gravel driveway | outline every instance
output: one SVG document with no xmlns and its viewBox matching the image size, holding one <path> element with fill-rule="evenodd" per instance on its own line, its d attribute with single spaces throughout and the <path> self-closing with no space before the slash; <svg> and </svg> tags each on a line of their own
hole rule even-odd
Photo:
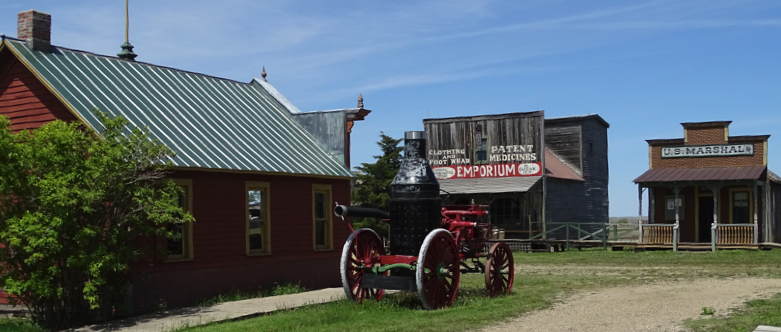
<svg viewBox="0 0 781 332">
<path fill-rule="evenodd" d="M 727 313 L 729 309 L 737 307 L 749 300 L 768 297 L 781 291 L 781 279 L 749 278 L 735 278 L 733 279 L 702 279 L 691 281 L 662 282 L 637 286 L 622 286 L 575 294 L 549 309 L 533 312 L 497 326 L 484 329 L 485 332 L 507 331 L 683 331 L 681 324 L 685 319 L 698 317 L 704 307 L 713 307 L 718 315 Z"/>
</svg>

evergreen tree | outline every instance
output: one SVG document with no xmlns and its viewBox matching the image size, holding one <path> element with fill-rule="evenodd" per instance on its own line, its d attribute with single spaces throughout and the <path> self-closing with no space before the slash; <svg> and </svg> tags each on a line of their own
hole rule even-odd
<svg viewBox="0 0 781 332">
<path fill-rule="evenodd" d="M 377 143 L 383 154 L 374 156 L 376 162 L 372 163 L 363 163 L 357 167 L 355 184 L 353 188 L 353 204 L 359 206 L 380 208 L 387 211 L 389 207 L 388 204 L 390 198 L 389 191 L 389 186 L 399 169 L 402 147 L 398 146 L 402 140 L 388 136 L 381 132 L 380 139 Z M 387 237 L 388 233 L 388 224 L 373 218 L 353 218 L 353 223 L 356 228 L 365 227 L 371 228 L 378 232 L 381 236 Z"/>
</svg>

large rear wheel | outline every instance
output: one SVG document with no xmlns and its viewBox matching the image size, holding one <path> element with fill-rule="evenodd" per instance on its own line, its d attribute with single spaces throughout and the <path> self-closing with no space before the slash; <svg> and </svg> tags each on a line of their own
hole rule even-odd
<svg viewBox="0 0 781 332">
<path fill-rule="evenodd" d="M 485 271 L 485 282 L 488 295 L 492 297 L 504 294 L 509 294 L 512 290 L 514 279 L 514 262 L 511 250 L 507 244 L 503 242 L 499 242 L 492 245 L 488 253 Z"/>
<path fill-rule="evenodd" d="M 343 287 L 347 298 L 360 303 L 364 299 L 373 298 L 379 301 L 384 294 L 384 289 L 361 288 L 361 282 L 365 274 L 372 273 L 370 270 L 374 265 L 379 265 L 379 256 L 384 255 L 384 248 L 380 239 L 376 232 L 367 228 L 363 228 L 355 231 L 350 235 L 344 244 L 340 261 L 340 271 Z"/>
<path fill-rule="evenodd" d="M 454 302 L 458 294 L 460 279 L 460 260 L 455 242 L 450 232 L 444 229 L 437 229 L 430 232 L 423 241 L 417 262 L 416 273 L 416 279 L 417 293 L 425 309 L 437 309 L 449 306 Z"/>
</svg>

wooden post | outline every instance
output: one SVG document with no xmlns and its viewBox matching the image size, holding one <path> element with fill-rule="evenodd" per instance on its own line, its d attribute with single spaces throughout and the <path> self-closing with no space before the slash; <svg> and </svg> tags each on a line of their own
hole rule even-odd
<svg viewBox="0 0 781 332">
<path fill-rule="evenodd" d="M 758 222 L 758 211 L 759 203 L 758 205 L 760 191 L 756 181 L 753 184 L 753 195 L 752 193 L 753 199 L 753 225 L 754 223 L 753 241 L 754 245 L 759 243 L 759 238 L 758 233 L 759 235 Z"/>
<path fill-rule="evenodd" d="M 764 183 L 764 195 L 763 212 L 764 238 L 763 242 L 773 242 L 772 233 L 772 228 L 773 222 L 771 221 L 772 217 L 771 210 L 771 193 L 770 182 L 767 178 Z"/>
<path fill-rule="evenodd" d="M 655 217 L 655 191 L 653 187 L 648 187 L 647 190 L 648 195 L 649 199 L 649 203 L 647 216 L 649 224 L 654 223 Z"/>
<path fill-rule="evenodd" d="M 712 186 L 711 189 L 713 193 L 713 221 L 711 225 L 711 248 L 714 253 L 717 249 L 717 234 L 719 210 L 719 203 L 720 193 L 721 189 L 720 186 Z"/>
<path fill-rule="evenodd" d="M 540 142 L 539 155 L 542 167 L 542 198 L 541 211 L 540 215 L 542 220 L 543 239 L 547 239 L 547 176 L 545 173 L 546 160 L 545 155 L 545 138 L 544 119 L 544 115 L 540 115 L 540 124 L 538 133 Z"/>
<path fill-rule="evenodd" d="M 672 242 L 674 252 L 678 252 L 678 242 L 679 224 L 680 222 L 678 201 L 679 195 L 679 189 L 676 185 L 673 189 L 674 191 L 674 199 L 673 203 L 675 211 L 675 223 L 673 227 Z"/>
<path fill-rule="evenodd" d="M 638 207 L 639 205 L 638 212 L 639 210 L 638 224 L 639 236 L 638 243 L 642 243 L 643 241 L 643 233 L 642 212 L 642 192 L 643 192 L 641 184 L 638 184 Z"/>
</svg>

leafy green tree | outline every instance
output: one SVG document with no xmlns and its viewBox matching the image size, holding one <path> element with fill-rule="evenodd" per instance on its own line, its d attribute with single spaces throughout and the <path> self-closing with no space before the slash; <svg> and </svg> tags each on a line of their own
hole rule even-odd
<svg viewBox="0 0 781 332">
<path fill-rule="evenodd" d="M 390 199 L 389 192 L 389 186 L 399 169 L 400 165 L 401 151 L 404 149 L 398 145 L 403 139 L 395 139 L 381 132 L 380 139 L 377 144 L 383 154 L 374 156 L 376 162 L 372 163 L 363 163 L 356 168 L 357 172 L 355 172 L 356 178 L 353 190 L 353 204 L 368 207 L 374 207 L 386 210 L 389 208 L 388 203 Z M 383 236 L 388 236 L 388 224 L 373 218 L 353 218 L 353 222 L 356 227 L 368 227 L 373 229 Z"/>
<path fill-rule="evenodd" d="M 33 131 L 9 132 L 9 120 L 0 116 L 0 244 L 0 281 L 4 290 L 14 296 L 31 310 L 33 318 L 41 325 L 50 328 L 59 328 L 107 318 L 122 308 L 133 262 L 144 254 L 142 243 L 151 241 L 158 236 L 172 236 L 164 225 L 190 221 L 194 219 L 179 207 L 180 188 L 165 176 L 173 153 L 160 143 L 151 140 L 145 130 L 127 128 L 127 121 L 121 118 L 109 118 L 101 113 L 97 113 L 105 127 L 98 135 L 73 123 L 55 121 Z"/>
</svg>

